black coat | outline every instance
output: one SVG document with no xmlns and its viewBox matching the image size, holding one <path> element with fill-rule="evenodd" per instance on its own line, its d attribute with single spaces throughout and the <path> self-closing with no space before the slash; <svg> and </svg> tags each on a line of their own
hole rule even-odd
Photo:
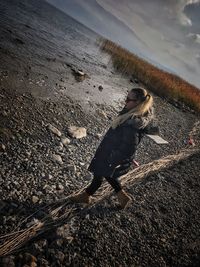
<svg viewBox="0 0 200 267">
<path fill-rule="evenodd" d="M 114 129 L 110 128 L 97 149 L 93 159 L 92 160 L 88 169 L 91 172 L 96 176 L 102 176 L 106 177 L 113 176 L 120 176 L 120 173 L 117 175 L 114 174 L 118 168 L 117 166 L 125 164 L 129 167 L 133 159 L 144 129 L 148 125 L 152 118 L 151 114 L 147 114 L 147 116 L 134 120 L 135 119 L 129 119 Z"/>
</svg>

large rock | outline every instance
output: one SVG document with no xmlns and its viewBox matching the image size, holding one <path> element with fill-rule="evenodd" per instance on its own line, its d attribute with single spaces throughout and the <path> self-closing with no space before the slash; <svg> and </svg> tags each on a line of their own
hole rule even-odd
<svg viewBox="0 0 200 267">
<path fill-rule="evenodd" d="M 50 124 L 48 124 L 48 129 L 53 133 L 59 137 L 62 135 L 61 133 L 57 128 Z"/>
<path fill-rule="evenodd" d="M 71 137 L 79 139 L 87 136 L 86 129 L 83 127 L 72 126 L 68 127 L 68 133 Z"/>
</svg>

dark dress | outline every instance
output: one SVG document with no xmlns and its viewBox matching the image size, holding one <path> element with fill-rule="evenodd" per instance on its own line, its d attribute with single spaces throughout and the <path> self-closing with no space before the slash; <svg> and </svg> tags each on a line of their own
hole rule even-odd
<svg viewBox="0 0 200 267">
<path fill-rule="evenodd" d="M 114 129 L 110 128 L 104 137 L 102 141 L 97 149 L 95 154 L 88 168 L 88 170 L 94 174 L 94 176 L 113 177 L 118 177 L 128 172 L 130 166 L 135 155 L 136 150 L 141 138 L 144 133 L 146 128 L 151 121 L 153 117 L 153 110 L 151 110 L 142 117 L 137 117 L 129 119 Z"/>
</svg>

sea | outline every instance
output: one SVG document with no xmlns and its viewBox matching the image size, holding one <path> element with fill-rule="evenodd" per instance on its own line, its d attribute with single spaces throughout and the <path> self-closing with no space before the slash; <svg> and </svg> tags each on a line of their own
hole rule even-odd
<svg viewBox="0 0 200 267">
<path fill-rule="evenodd" d="M 55 7 L 43 0 L 0 0 L 0 85 L 11 88 L 12 90 L 27 91 L 38 97 L 51 97 L 60 90 L 64 94 L 88 103 L 103 103 L 107 104 L 111 101 L 119 102 L 123 98 L 123 94 L 127 91 L 126 79 L 114 73 L 110 56 L 102 52 L 99 45 L 100 40 L 102 37 Z M 72 69 L 80 70 L 87 74 L 87 79 L 81 83 L 77 83 L 72 74 Z M 99 86 L 102 86 L 104 90 L 98 91 Z"/>
</svg>

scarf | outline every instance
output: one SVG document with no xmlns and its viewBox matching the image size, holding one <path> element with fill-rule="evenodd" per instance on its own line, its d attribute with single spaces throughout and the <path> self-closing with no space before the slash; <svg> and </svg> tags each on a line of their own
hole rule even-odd
<svg viewBox="0 0 200 267">
<path fill-rule="evenodd" d="M 136 107 L 128 111 L 125 107 L 113 121 L 111 125 L 112 129 L 114 129 L 118 126 L 122 124 L 124 122 L 129 119 L 133 119 L 135 116 L 139 116 L 140 115 L 138 111 L 138 107 Z"/>
</svg>

